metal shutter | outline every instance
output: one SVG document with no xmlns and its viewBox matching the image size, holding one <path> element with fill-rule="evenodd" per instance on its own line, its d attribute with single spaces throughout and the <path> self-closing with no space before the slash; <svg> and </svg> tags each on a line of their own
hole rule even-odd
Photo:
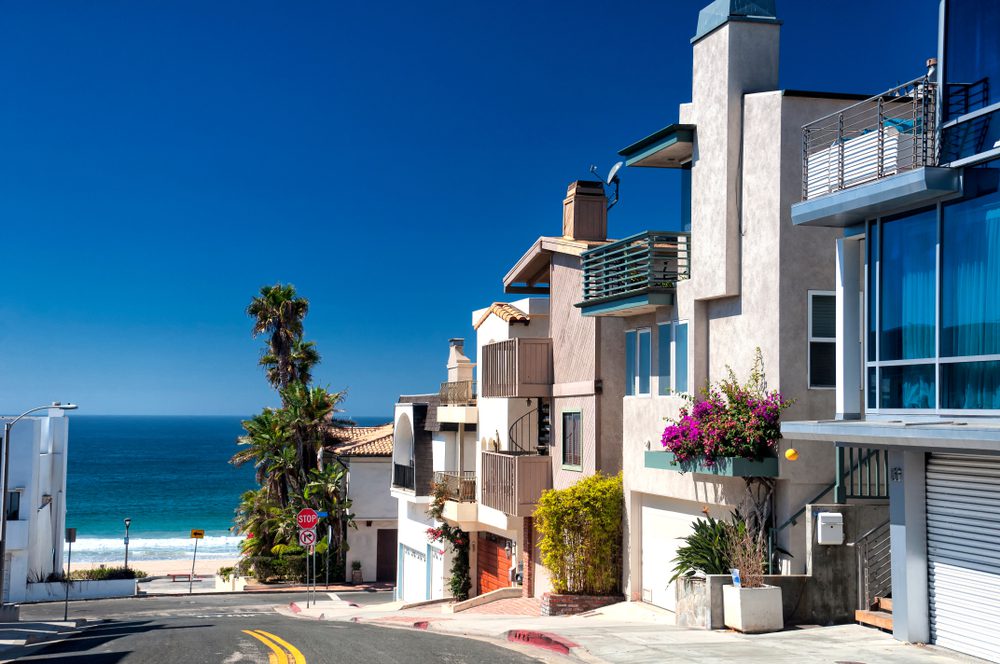
<svg viewBox="0 0 1000 664">
<path fill-rule="evenodd" d="M 929 458 L 926 473 L 927 536 L 931 641 L 940 646 L 1000 663 L 1000 526 L 1000 457 L 985 457 L 966 455 L 935 455 Z"/>
</svg>

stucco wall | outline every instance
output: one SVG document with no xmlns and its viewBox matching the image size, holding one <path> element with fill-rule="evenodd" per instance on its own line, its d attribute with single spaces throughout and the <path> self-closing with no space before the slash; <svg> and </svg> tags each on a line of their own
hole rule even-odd
<svg viewBox="0 0 1000 664">
<path fill-rule="evenodd" d="M 358 519 L 386 519 L 395 517 L 397 506 L 389 491 L 392 479 L 392 459 L 384 458 L 353 458 L 349 460 L 349 497 L 352 501 L 352 511 Z"/>
<path fill-rule="evenodd" d="M 372 582 L 376 581 L 377 571 L 378 552 L 377 543 L 378 531 L 382 529 L 397 529 L 397 515 L 393 514 L 390 518 L 366 520 L 360 518 L 355 520 L 356 528 L 349 529 L 347 533 L 347 543 L 349 547 L 347 554 L 347 564 L 342 581 L 349 581 L 351 577 L 351 562 L 357 560 L 362 561 L 362 573 L 364 582 Z M 394 549 L 390 554 L 396 557 L 397 553 Z"/>
</svg>

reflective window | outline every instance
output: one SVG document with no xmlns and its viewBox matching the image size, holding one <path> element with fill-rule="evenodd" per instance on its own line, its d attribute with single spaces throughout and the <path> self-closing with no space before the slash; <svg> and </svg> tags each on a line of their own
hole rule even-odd
<svg viewBox="0 0 1000 664">
<path fill-rule="evenodd" d="M 998 101 L 997 94 L 1000 88 L 1000 2 L 979 0 L 948 0 L 946 9 L 944 74 L 945 86 L 944 112 L 946 121 Z"/>
<path fill-rule="evenodd" d="M 637 394 L 642 395 L 650 395 L 651 362 L 651 331 L 648 329 L 638 330 L 638 389 Z"/>
<path fill-rule="evenodd" d="M 885 366 L 880 369 L 881 379 L 880 393 L 881 401 L 880 408 L 907 409 L 911 408 L 928 409 L 935 408 L 935 368 L 933 364 L 923 365 Z"/>
<path fill-rule="evenodd" d="M 671 391 L 671 324 L 659 324 L 657 328 L 658 334 L 658 356 L 657 360 L 658 370 L 658 395 L 668 395 Z"/>
<path fill-rule="evenodd" d="M 941 137 L 941 148 L 940 163 L 945 164 L 991 150 L 996 147 L 1000 147 L 1000 111 L 994 111 L 964 121 L 943 129 Z"/>
<path fill-rule="evenodd" d="M 986 361 L 984 362 L 952 363 L 941 363 L 941 407 L 949 409 L 1000 409 L 1000 361 Z"/>
<path fill-rule="evenodd" d="M 935 350 L 935 296 L 937 215 L 934 209 L 883 220 L 882 227 L 881 260 L 881 299 L 880 314 L 881 330 L 879 360 L 921 359 L 933 357 Z"/>
<path fill-rule="evenodd" d="M 674 335 L 675 337 L 674 341 L 675 391 L 684 393 L 688 391 L 688 328 L 687 323 L 679 323 L 675 325 Z"/>
<path fill-rule="evenodd" d="M 637 369 L 636 360 L 636 331 L 627 331 L 625 335 L 625 360 L 626 368 L 625 395 L 630 396 L 635 394 L 635 389 Z"/>
<path fill-rule="evenodd" d="M 831 388 L 836 386 L 835 344 L 836 340 L 836 299 L 834 293 L 818 292 L 809 292 L 809 333 L 808 344 L 809 348 L 808 379 L 809 387 Z"/>
<path fill-rule="evenodd" d="M 867 273 L 868 283 L 867 287 L 868 299 L 867 346 L 868 344 L 867 357 L 870 362 L 876 360 L 876 331 L 877 317 L 876 304 L 877 300 L 875 296 L 876 290 L 878 267 L 878 221 L 872 221 L 869 226 L 866 242 L 868 255 L 868 269 Z"/>
</svg>

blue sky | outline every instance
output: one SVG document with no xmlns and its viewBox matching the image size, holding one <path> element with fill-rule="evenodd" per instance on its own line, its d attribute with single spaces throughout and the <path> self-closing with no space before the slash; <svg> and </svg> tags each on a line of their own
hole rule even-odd
<svg viewBox="0 0 1000 664">
<path fill-rule="evenodd" d="M 538 235 L 560 232 L 562 199 L 568 182 L 587 177 L 591 162 L 607 170 L 620 148 L 676 120 L 677 104 L 690 100 L 691 38 L 702 1 L 612 2 L 325 2 L 23 0 L 5 3 L 0 30 L 0 204 L 4 252 L 0 314 L 0 411 L 13 412 L 56 399 L 74 401 L 93 414 L 248 414 L 277 401 L 256 365 L 259 349 L 242 310 L 261 285 L 291 281 L 312 304 L 305 328 L 324 356 L 317 383 L 350 392 L 344 407 L 353 415 L 386 415 L 398 394 L 431 391 L 442 380 L 449 336 L 472 338 L 471 311 L 503 297 L 501 277 Z M 917 0 L 906 7 L 906 30 L 886 30 L 875 1 L 808 2 L 778 2 L 782 27 L 781 84 L 784 88 L 873 93 L 920 75 L 936 48 L 937 0 Z M 676 182 L 672 173 L 631 168 L 623 177 L 622 201 L 609 216 L 610 233 L 618 237 L 647 228 L 676 229 Z"/>
</svg>

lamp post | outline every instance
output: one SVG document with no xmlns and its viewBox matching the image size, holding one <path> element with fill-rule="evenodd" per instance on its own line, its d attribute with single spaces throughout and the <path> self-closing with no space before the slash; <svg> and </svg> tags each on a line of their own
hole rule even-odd
<svg viewBox="0 0 1000 664">
<path fill-rule="evenodd" d="M 49 405 L 32 408 L 11 420 L 5 422 L 3 442 L 2 471 L 2 510 L 0 510 L 0 606 L 5 605 L 5 581 L 7 526 L 8 490 L 10 459 L 10 436 L 13 426 L 21 419 L 34 412 L 51 409 L 68 410 L 75 410 L 78 406 L 74 404 L 62 404 L 57 401 Z"/>
<path fill-rule="evenodd" d="M 124 540 L 125 550 L 125 554 L 124 567 L 127 571 L 128 567 L 128 557 L 129 535 L 129 530 L 131 523 L 131 518 L 124 518 L 125 534 Z"/>
</svg>

